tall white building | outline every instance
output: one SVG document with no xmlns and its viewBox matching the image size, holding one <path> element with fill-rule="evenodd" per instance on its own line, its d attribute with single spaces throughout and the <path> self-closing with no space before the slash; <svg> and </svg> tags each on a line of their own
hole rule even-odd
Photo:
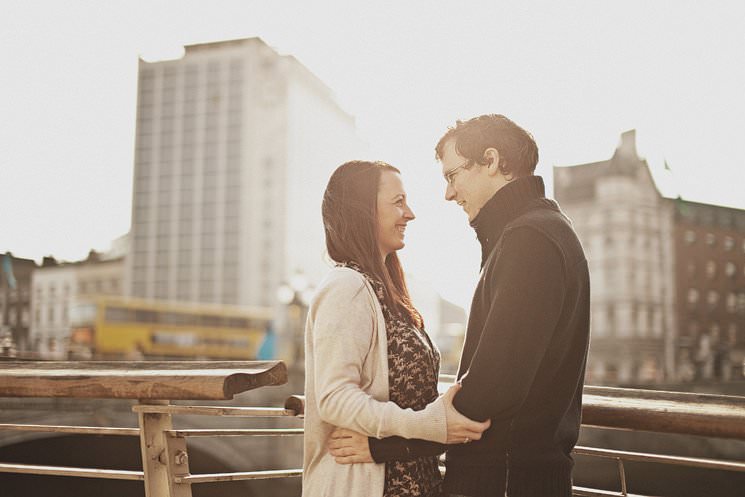
<svg viewBox="0 0 745 497">
<path fill-rule="evenodd" d="M 258 38 L 186 46 L 182 59 L 149 63 L 140 60 L 130 256 L 127 260 L 126 285 L 129 295 L 148 298 L 254 305 L 272 305 L 278 286 L 299 270 L 313 283 L 325 272 L 323 231 L 320 212 L 323 189 L 332 171 L 343 162 L 361 156 L 362 145 L 356 135 L 354 119 L 340 108 L 329 89 L 293 57 L 280 55 Z"/>
</svg>

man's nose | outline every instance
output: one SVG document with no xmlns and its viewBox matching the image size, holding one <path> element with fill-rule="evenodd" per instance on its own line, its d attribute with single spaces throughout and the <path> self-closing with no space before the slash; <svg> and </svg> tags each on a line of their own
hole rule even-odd
<svg viewBox="0 0 745 497">
<path fill-rule="evenodd" d="M 446 186 L 445 197 L 446 201 L 451 201 L 455 199 L 455 193 L 456 193 L 453 187 L 449 184 Z"/>
</svg>

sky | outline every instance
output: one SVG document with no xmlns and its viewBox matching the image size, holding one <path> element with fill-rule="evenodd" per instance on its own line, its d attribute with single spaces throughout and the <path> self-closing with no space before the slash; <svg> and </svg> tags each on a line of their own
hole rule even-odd
<svg viewBox="0 0 745 497">
<path fill-rule="evenodd" d="M 131 210 L 137 62 L 139 56 L 155 59 L 179 52 L 181 45 L 258 36 L 282 54 L 292 54 L 331 88 L 343 108 L 353 115 L 373 157 L 399 166 L 417 219 L 409 227 L 402 259 L 407 271 L 466 308 L 478 273 L 479 248 L 464 213 L 455 204 L 444 202 L 444 184 L 432 150 L 440 135 L 458 119 L 486 113 L 503 113 L 534 134 L 541 154 L 537 174 L 543 175 L 552 192 L 552 167 L 604 160 L 611 156 L 623 131 L 637 129 L 638 151 L 647 160 L 665 195 L 745 209 L 745 172 L 742 148 L 745 124 L 745 5 L 740 1 L 482 1 L 235 1 L 175 2 L 135 0 L 103 2 L 3 1 L 0 20 L 0 251 L 38 260 L 49 254 L 68 261 L 85 257 L 90 248 L 105 249 L 111 240 L 129 231 Z M 672 172 L 662 170 L 666 160 Z"/>
</svg>

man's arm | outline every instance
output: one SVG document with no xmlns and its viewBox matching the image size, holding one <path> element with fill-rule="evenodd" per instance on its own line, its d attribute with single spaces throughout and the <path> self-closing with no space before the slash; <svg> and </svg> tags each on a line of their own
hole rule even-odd
<svg viewBox="0 0 745 497">
<path fill-rule="evenodd" d="M 521 227 L 505 233 L 501 255 L 486 277 L 485 290 L 491 297 L 480 340 L 461 382 L 463 386 L 454 400 L 454 405 L 459 412 L 474 420 L 491 419 L 493 423 L 513 417 L 524 401 L 551 339 L 560 315 L 565 294 L 565 280 L 563 262 L 557 246 L 544 235 L 533 228 Z"/>
<path fill-rule="evenodd" d="M 422 457 L 439 455 L 445 452 L 447 445 L 419 439 L 407 439 L 396 436 L 379 439 L 372 437 L 368 437 L 369 449 L 373 460 L 377 463 L 393 461 L 407 461 L 416 459 Z"/>
<path fill-rule="evenodd" d="M 419 439 L 407 439 L 396 436 L 380 439 L 369 437 L 357 432 L 343 428 L 336 428 L 332 433 L 327 445 L 330 453 L 334 457 L 336 462 L 340 464 L 371 463 L 369 462 L 382 463 L 392 461 L 409 461 L 422 457 L 439 455 L 445 451 L 446 445 Z"/>
</svg>

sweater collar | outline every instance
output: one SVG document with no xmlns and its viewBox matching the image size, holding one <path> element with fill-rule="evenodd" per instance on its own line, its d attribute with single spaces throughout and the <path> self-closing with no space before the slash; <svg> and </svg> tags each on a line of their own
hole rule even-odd
<svg viewBox="0 0 745 497">
<path fill-rule="evenodd" d="M 482 247 L 482 253 L 485 258 L 501 235 L 507 224 L 514 219 L 533 201 L 537 199 L 545 199 L 545 189 L 542 177 L 538 176 L 519 177 L 508 183 L 496 192 L 486 203 L 474 219 L 470 223 L 476 232 L 479 241 Z"/>
</svg>

